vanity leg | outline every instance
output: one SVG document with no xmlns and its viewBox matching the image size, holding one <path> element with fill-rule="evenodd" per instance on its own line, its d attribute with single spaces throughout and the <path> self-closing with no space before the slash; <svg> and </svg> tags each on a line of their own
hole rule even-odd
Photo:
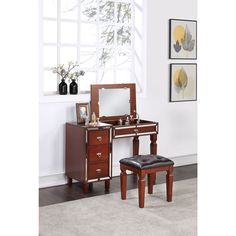
<svg viewBox="0 0 236 236">
<path fill-rule="evenodd" d="M 140 154 L 139 153 L 139 136 L 135 136 L 133 139 L 133 156 Z M 137 174 L 135 173 L 133 173 L 133 177 L 134 177 L 133 181 L 136 182 L 137 180 Z"/>
<path fill-rule="evenodd" d="M 138 155 L 139 153 L 139 138 L 140 137 L 136 136 L 133 138 L 133 155 Z"/>
<path fill-rule="evenodd" d="M 105 191 L 109 191 L 110 187 L 110 180 L 105 180 Z"/>
<path fill-rule="evenodd" d="M 151 142 L 150 145 L 150 153 L 154 155 L 157 155 L 157 134 L 151 134 L 150 137 Z M 156 181 L 156 174 L 154 173 L 151 178 L 152 180 L 152 184 L 155 185 Z"/>
<path fill-rule="evenodd" d="M 151 134 L 150 137 L 151 142 L 150 147 L 150 153 L 156 155 L 157 155 L 157 142 L 156 144 L 157 138 L 157 134 Z"/>
<path fill-rule="evenodd" d="M 93 191 L 93 183 L 89 183 L 89 191 Z"/>
<path fill-rule="evenodd" d="M 83 185 L 83 191 L 84 193 L 88 193 L 89 191 L 89 184 L 86 182 L 84 182 Z"/>
<path fill-rule="evenodd" d="M 67 178 L 67 182 L 68 186 L 70 186 L 71 188 L 72 184 L 72 178 L 68 177 Z"/>
</svg>

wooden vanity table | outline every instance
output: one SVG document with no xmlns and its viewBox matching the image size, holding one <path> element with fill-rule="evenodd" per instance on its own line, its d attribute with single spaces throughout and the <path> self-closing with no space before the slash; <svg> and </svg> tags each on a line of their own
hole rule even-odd
<svg viewBox="0 0 236 236">
<path fill-rule="evenodd" d="M 105 181 L 105 189 L 109 191 L 110 181 L 112 177 L 112 139 L 133 137 L 133 155 L 139 155 L 139 136 L 148 135 L 150 136 L 150 154 L 157 154 L 157 145 L 158 123 L 145 120 L 140 120 L 136 112 L 136 95 L 135 84 L 101 84 L 99 85 L 91 85 L 91 115 L 93 111 L 100 120 L 99 124 L 93 125 L 88 125 L 73 123 L 66 123 L 66 175 L 68 179 L 68 184 L 72 185 L 72 179 L 75 179 L 83 183 L 83 192 L 88 192 L 88 184 L 99 181 Z M 127 116 L 129 120 L 127 121 Z"/>
</svg>

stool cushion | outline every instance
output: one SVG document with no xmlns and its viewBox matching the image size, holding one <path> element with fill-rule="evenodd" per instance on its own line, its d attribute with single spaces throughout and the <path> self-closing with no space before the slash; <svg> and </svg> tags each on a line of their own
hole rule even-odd
<svg viewBox="0 0 236 236">
<path fill-rule="evenodd" d="M 160 167 L 165 166 L 174 165 L 174 162 L 169 159 L 162 156 L 156 155 L 135 155 L 135 156 L 127 158 L 121 159 L 120 162 L 121 164 L 125 164 L 125 165 L 134 167 L 140 169 L 147 169 Z"/>
</svg>

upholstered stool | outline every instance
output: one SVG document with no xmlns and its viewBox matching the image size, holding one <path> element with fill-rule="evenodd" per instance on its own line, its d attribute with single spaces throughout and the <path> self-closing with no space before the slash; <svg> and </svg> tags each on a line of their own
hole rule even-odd
<svg viewBox="0 0 236 236">
<path fill-rule="evenodd" d="M 144 208 L 145 186 L 145 175 L 148 174 L 148 193 L 151 194 L 153 193 L 153 185 L 155 182 L 156 172 L 167 171 L 166 178 L 167 201 L 170 202 L 172 201 L 173 176 L 173 168 L 174 162 L 167 158 L 157 155 L 137 155 L 129 158 L 125 158 L 120 160 L 120 167 L 121 171 L 120 175 L 121 185 L 121 199 L 124 200 L 126 199 L 126 181 L 127 177 L 126 170 L 130 170 L 137 174 L 138 174 L 139 178 L 138 182 L 139 204 L 139 208 Z"/>
</svg>

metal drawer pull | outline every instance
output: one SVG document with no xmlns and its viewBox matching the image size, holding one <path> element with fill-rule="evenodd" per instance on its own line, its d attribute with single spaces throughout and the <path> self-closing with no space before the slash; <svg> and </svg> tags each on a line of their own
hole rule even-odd
<svg viewBox="0 0 236 236">
<path fill-rule="evenodd" d="M 100 158 L 102 154 L 103 153 L 96 153 L 97 157 Z"/>
<path fill-rule="evenodd" d="M 134 132 L 137 133 L 138 133 L 139 130 L 138 129 L 134 129 Z"/>
<path fill-rule="evenodd" d="M 97 139 L 98 141 L 102 141 L 102 137 L 100 136 L 98 136 Z"/>
<path fill-rule="evenodd" d="M 98 173 L 101 173 L 101 169 L 96 169 L 97 174 Z"/>
</svg>

